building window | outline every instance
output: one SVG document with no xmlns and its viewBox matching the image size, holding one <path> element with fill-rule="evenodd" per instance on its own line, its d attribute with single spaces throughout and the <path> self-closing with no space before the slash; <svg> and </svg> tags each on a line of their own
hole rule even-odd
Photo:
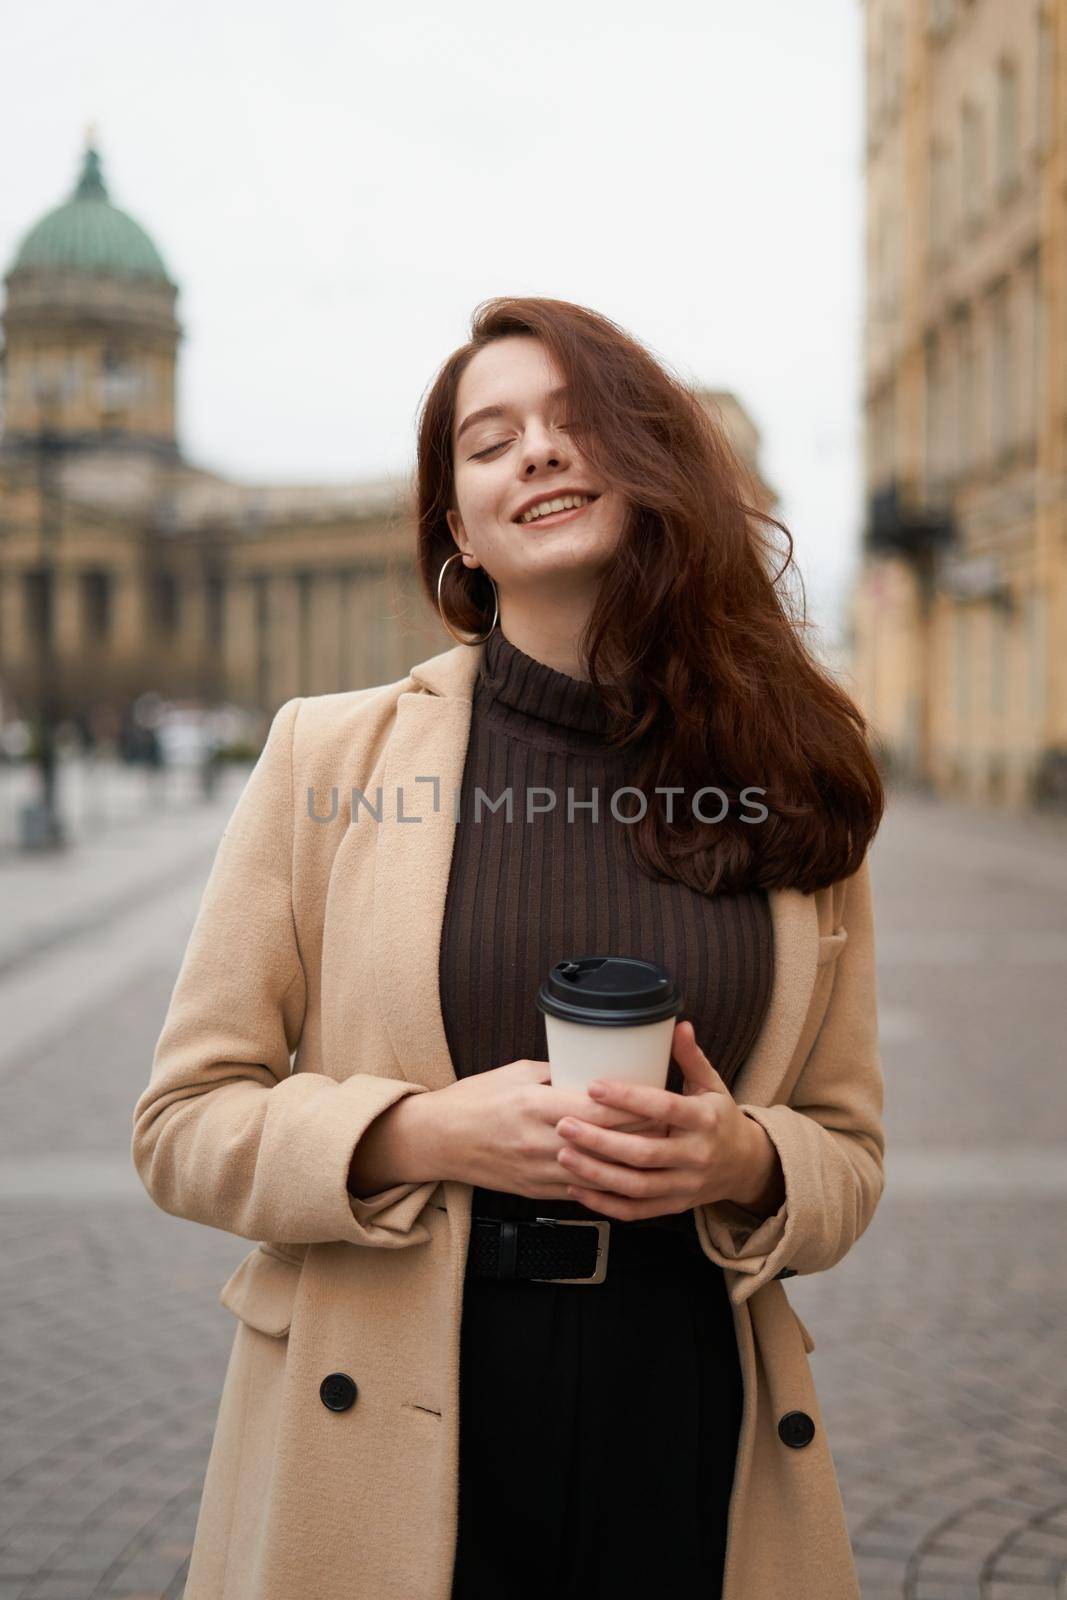
<svg viewBox="0 0 1067 1600">
<path fill-rule="evenodd" d="M 930 0 L 928 18 L 928 27 L 931 36 L 936 39 L 941 39 L 950 31 L 955 18 L 955 0 Z"/>
<path fill-rule="evenodd" d="M 1006 707 L 1007 676 L 1009 653 L 1007 648 L 1010 623 L 1007 613 L 997 604 L 991 608 L 990 620 L 991 636 L 990 665 L 990 710 L 995 717 L 1002 717 Z"/>
<path fill-rule="evenodd" d="M 157 573 L 153 586 L 153 606 L 155 623 L 164 633 L 171 634 L 177 631 L 179 623 L 179 586 L 176 577 L 169 573 Z"/>
<path fill-rule="evenodd" d="M 942 471 L 946 480 L 952 480 L 962 469 L 962 456 L 960 436 L 959 411 L 960 354 L 958 322 L 954 319 L 944 345 L 942 383 L 941 449 Z"/>
<path fill-rule="evenodd" d="M 957 327 L 957 361 L 958 383 L 957 445 L 956 458 L 960 470 L 966 472 L 972 469 L 978 458 L 977 379 L 974 322 L 971 310 L 968 306 L 959 315 Z"/>
<path fill-rule="evenodd" d="M 971 682 L 970 659 L 970 612 L 965 604 L 957 604 L 954 614 L 955 624 L 955 648 L 956 706 L 957 729 L 960 744 L 965 742 L 969 727 Z"/>
<path fill-rule="evenodd" d="M 1029 713 L 1036 719 L 1043 716 L 1045 707 L 1045 615 L 1044 596 L 1034 587 L 1029 590 L 1027 608 L 1027 628 L 1029 665 L 1028 684 Z"/>
<path fill-rule="evenodd" d="M 889 4 L 883 4 L 878 8 L 869 7 L 870 21 L 867 40 L 868 138 L 870 150 L 875 147 L 883 129 L 895 116 L 900 107 L 903 85 L 903 22 L 898 10 Z"/>
<path fill-rule="evenodd" d="M 875 11 L 869 10 L 867 15 L 871 18 L 869 33 L 868 78 L 869 92 L 869 135 L 872 140 L 876 139 L 881 130 L 885 109 L 885 59 L 884 18 L 879 20 Z"/>
<path fill-rule="evenodd" d="M 1032 345 L 1034 424 L 1035 436 L 1040 430 L 1048 400 L 1048 355 L 1047 346 L 1048 312 L 1047 297 L 1042 275 L 1042 260 L 1039 252 L 1034 259 L 1032 287 L 1033 300 Z"/>
<path fill-rule="evenodd" d="M 887 323 L 892 322 L 899 308 L 902 253 L 902 235 L 895 209 L 887 206 L 874 217 L 872 225 L 870 299 L 875 319 Z"/>
<path fill-rule="evenodd" d="M 891 383 L 872 399 L 869 412 L 869 433 L 867 441 L 869 469 L 868 481 L 871 487 L 880 487 L 893 476 L 895 451 L 894 446 L 895 417 L 894 412 L 894 390 Z"/>
<path fill-rule="evenodd" d="M 225 583 L 221 574 L 209 572 L 205 580 L 206 634 L 209 647 L 214 653 L 222 649 L 224 638 Z"/>
<path fill-rule="evenodd" d="M 112 585 L 110 573 L 102 569 L 93 569 L 82 573 L 82 604 L 85 633 L 87 640 L 101 642 L 107 639 L 111 629 Z"/>
<path fill-rule="evenodd" d="M 966 224 L 972 227 L 980 222 L 983 206 L 984 173 L 982 139 L 982 119 L 980 109 L 970 101 L 965 101 L 961 109 L 961 196 L 963 216 Z"/>
<path fill-rule="evenodd" d="M 1055 83 L 1055 38 L 1052 18 L 1043 4 L 1037 11 L 1037 87 L 1035 111 L 1036 125 L 1036 146 L 1039 155 L 1044 155 L 1049 149 L 1052 142 Z"/>
<path fill-rule="evenodd" d="M 947 199 L 948 152 L 940 141 L 934 140 L 931 146 L 929 169 L 929 206 L 928 231 L 932 253 L 935 259 L 943 256 L 947 248 L 948 240 Z"/>
<path fill-rule="evenodd" d="M 1021 408 L 1018 429 L 1019 439 L 1028 442 L 1033 441 L 1040 426 L 1040 395 L 1043 387 L 1042 378 L 1042 302 L 1039 252 L 1033 252 L 1024 263 L 1021 279 L 1021 289 L 1023 325 L 1020 331 L 1020 378 L 1019 387 Z"/>
<path fill-rule="evenodd" d="M 887 15 L 885 25 L 886 45 L 885 49 L 887 80 L 887 90 L 890 116 L 895 115 L 901 105 L 904 73 L 903 46 L 903 19 L 895 11 Z"/>
<path fill-rule="evenodd" d="M 1019 149 L 1020 136 L 1019 117 L 1018 73 L 1014 61 L 1006 56 L 999 59 L 997 75 L 997 172 L 999 197 L 1003 201 L 1011 197 L 1018 186 L 1020 174 Z"/>
<path fill-rule="evenodd" d="M 53 573 L 48 569 L 31 569 L 23 573 L 24 597 L 24 611 L 27 636 L 38 646 L 47 645 L 52 641 L 53 627 Z"/>
<path fill-rule="evenodd" d="M 935 496 L 942 482 L 944 458 L 943 451 L 943 383 L 942 356 L 936 334 L 926 340 L 924 356 L 925 386 L 926 458 L 926 477 L 928 494 Z"/>
<path fill-rule="evenodd" d="M 990 392 L 992 444 L 994 456 L 1000 455 L 1013 444 L 1015 423 L 1014 388 L 1015 384 L 1014 355 L 1008 282 L 1003 282 L 991 295 L 991 339 Z"/>
</svg>

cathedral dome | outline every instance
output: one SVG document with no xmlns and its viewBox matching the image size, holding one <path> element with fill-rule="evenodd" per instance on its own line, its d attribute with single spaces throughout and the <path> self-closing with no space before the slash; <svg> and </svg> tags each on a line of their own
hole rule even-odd
<svg viewBox="0 0 1067 1600">
<path fill-rule="evenodd" d="M 70 198 L 38 221 L 21 241 L 10 271 L 41 268 L 61 269 L 122 276 L 133 275 L 171 282 L 163 261 L 152 239 L 134 219 L 112 204 L 104 184 L 98 152 L 91 145 L 86 149 L 79 179 Z"/>
</svg>

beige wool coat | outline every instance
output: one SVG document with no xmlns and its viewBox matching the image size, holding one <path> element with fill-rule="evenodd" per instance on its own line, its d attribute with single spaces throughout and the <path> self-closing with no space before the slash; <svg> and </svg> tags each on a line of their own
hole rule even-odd
<svg viewBox="0 0 1067 1600">
<path fill-rule="evenodd" d="M 133 1122 L 132 1159 L 149 1195 L 163 1211 L 256 1241 L 220 1293 L 236 1325 L 202 1497 L 184 1600 L 449 1600 L 457 1526 L 460 1321 L 472 1188 L 455 1181 L 402 1183 L 364 1200 L 351 1197 L 345 1185 L 355 1144 L 373 1118 L 404 1095 L 436 1091 L 454 1081 L 438 991 L 438 951 L 480 646 L 456 645 L 387 686 L 289 700 L 282 706 L 220 842 Z M 859 1600 L 841 1496 L 808 1364 L 813 1342 L 789 1303 L 781 1277 L 831 1269 L 868 1227 L 883 1189 L 883 1082 L 877 1041 L 874 936 L 867 861 L 856 874 L 810 896 L 791 889 L 770 892 L 776 951 L 772 994 L 760 1034 L 731 1091 L 775 1143 L 785 1172 L 786 1204 L 765 1221 L 727 1202 L 695 1208 L 702 1250 L 726 1272 L 744 1381 L 744 1410 L 730 1511 L 723 1600 Z M 336 1373 L 353 1381 L 354 1404 L 330 1410 L 319 1389 Z M 355 787 L 382 813 L 380 823 L 350 793 Z"/>
</svg>

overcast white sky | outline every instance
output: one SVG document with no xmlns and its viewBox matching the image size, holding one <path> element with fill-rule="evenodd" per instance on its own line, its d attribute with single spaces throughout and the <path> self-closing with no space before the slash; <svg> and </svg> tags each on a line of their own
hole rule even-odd
<svg viewBox="0 0 1067 1600">
<path fill-rule="evenodd" d="M 26 228 L 70 193 L 89 121 L 94 121 L 111 198 L 148 228 L 180 288 L 179 440 L 192 460 L 240 479 L 330 481 L 408 469 L 418 404 L 440 362 L 465 337 L 473 306 L 494 293 L 538 293 L 586 303 L 625 326 L 688 381 L 735 390 L 762 430 L 764 472 L 781 495 L 813 617 L 831 635 L 857 556 L 861 507 L 860 471 L 862 6 L 859 0 L 571 0 L 507 6 L 482 0 L 386 7 L 339 0 L 181 0 L 40 0 L 7 12 L 0 143 L 5 155 L 0 211 L 0 253 L 5 271 Z"/>
</svg>

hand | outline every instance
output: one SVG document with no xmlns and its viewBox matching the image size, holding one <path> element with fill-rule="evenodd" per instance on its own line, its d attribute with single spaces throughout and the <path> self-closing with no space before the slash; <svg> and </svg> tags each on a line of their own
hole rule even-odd
<svg viewBox="0 0 1067 1600">
<path fill-rule="evenodd" d="M 634 1123 L 634 1111 L 599 1104 L 583 1092 L 552 1087 L 549 1062 L 523 1059 L 460 1079 L 433 1094 L 435 1161 L 441 1177 L 533 1199 L 567 1199 L 567 1174 L 556 1158 L 566 1143 L 555 1128 L 564 1117 L 580 1118 L 583 1126 L 607 1132 Z M 654 1120 L 652 1128 L 666 1134 L 662 1124 Z"/>
<path fill-rule="evenodd" d="M 729 1091 L 696 1042 L 691 1022 L 676 1025 L 671 1050 L 685 1078 L 683 1094 L 604 1078 L 601 1097 L 590 1087 L 590 1098 L 628 1114 L 645 1114 L 669 1125 L 666 1140 L 595 1126 L 580 1118 L 565 1117 L 557 1129 L 567 1144 L 558 1161 L 575 1180 L 565 1192 L 588 1208 L 625 1221 L 683 1211 L 697 1205 L 748 1194 L 766 1141 L 761 1128 L 739 1108 Z"/>
</svg>

